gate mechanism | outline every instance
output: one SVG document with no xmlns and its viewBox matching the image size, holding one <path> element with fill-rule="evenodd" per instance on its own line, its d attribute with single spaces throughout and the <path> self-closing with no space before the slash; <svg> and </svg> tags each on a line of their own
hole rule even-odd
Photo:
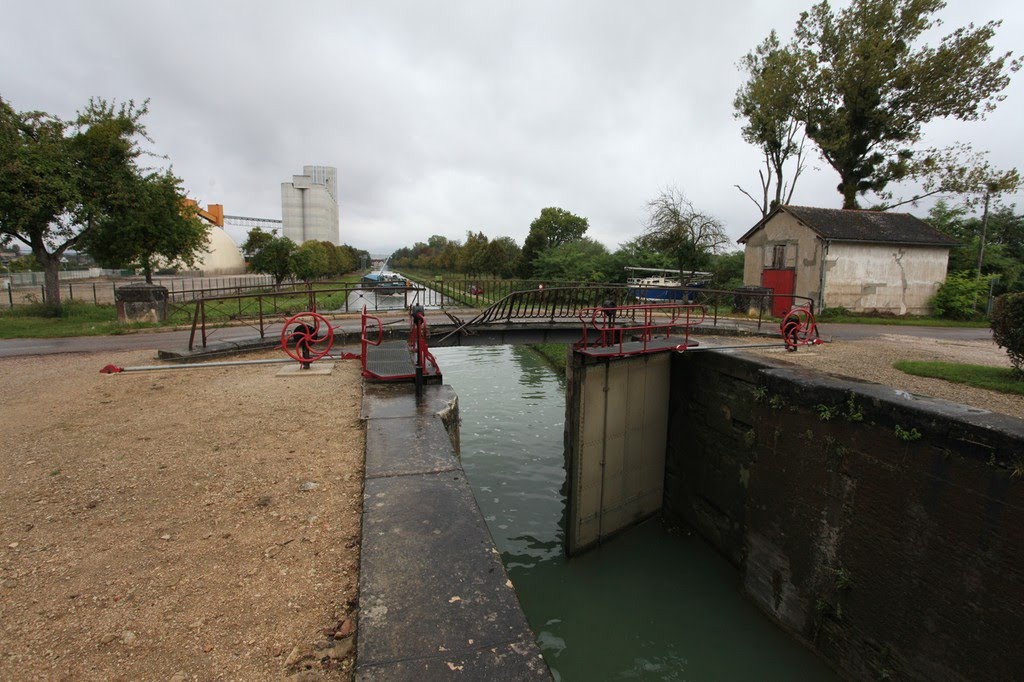
<svg viewBox="0 0 1024 682">
<path fill-rule="evenodd" d="M 304 312 L 293 316 L 286 321 L 281 334 L 281 348 L 292 358 L 301 363 L 303 369 L 309 369 L 312 362 L 327 356 L 333 345 L 334 335 L 332 327 L 326 318 L 316 312 Z"/>
<path fill-rule="evenodd" d="M 803 305 L 792 308 L 781 321 L 780 328 L 783 340 L 787 350 L 795 352 L 800 345 L 816 345 L 824 343 L 819 336 L 815 320 L 809 305 Z"/>
</svg>

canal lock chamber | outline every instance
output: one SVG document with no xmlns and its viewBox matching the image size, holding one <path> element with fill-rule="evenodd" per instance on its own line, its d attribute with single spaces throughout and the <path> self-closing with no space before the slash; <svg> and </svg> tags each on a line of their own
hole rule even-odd
<svg viewBox="0 0 1024 682">
<path fill-rule="evenodd" d="M 1010 469 L 1000 467 L 1000 453 L 1023 452 L 1021 421 L 937 401 L 910 397 L 882 386 L 845 381 L 739 353 L 661 354 L 607 361 L 572 355 L 567 378 L 556 376 L 539 356 L 519 346 L 437 349 L 447 378 L 461 397 L 462 464 L 546 660 L 557 679 L 778 679 L 834 677 L 822 659 L 847 676 L 933 677 L 984 676 L 1019 663 L 1017 648 L 991 641 L 1013 631 L 1014 610 L 989 597 L 980 618 L 961 631 L 954 625 L 992 583 L 1020 595 L 1015 569 L 1005 572 L 1021 542 L 1000 529 L 1022 509 Z M 932 567 L 949 565 L 982 580 L 972 588 Z M 978 622 L 992 628 L 986 638 L 974 633 Z M 977 493 L 996 498 L 979 505 Z"/>
</svg>

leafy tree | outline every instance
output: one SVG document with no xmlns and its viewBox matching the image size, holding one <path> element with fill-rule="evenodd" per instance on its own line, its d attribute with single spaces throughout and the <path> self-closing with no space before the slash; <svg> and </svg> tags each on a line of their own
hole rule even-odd
<svg viewBox="0 0 1024 682">
<path fill-rule="evenodd" d="M 570 281 L 606 281 L 606 273 L 609 268 L 609 252 L 602 244 L 587 237 L 583 237 L 545 249 L 535 261 L 535 276 L 542 279 Z"/>
<path fill-rule="evenodd" d="M 667 188 L 657 197 L 648 203 L 648 222 L 641 239 L 646 246 L 663 252 L 672 258 L 680 272 L 702 270 L 709 266 L 711 255 L 719 252 L 731 243 L 720 221 L 714 217 L 697 210 L 677 188 Z"/>
<path fill-rule="evenodd" d="M 607 261 L 606 282 L 612 282 L 625 283 L 629 275 L 625 268 L 630 267 L 673 268 L 677 265 L 675 258 L 648 244 L 642 235 L 620 245 L 609 257 Z"/>
<path fill-rule="evenodd" d="M 343 270 L 342 253 L 340 247 L 329 241 L 324 240 L 318 242 L 323 248 L 326 261 L 326 265 L 323 276 L 337 276 L 342 274 L 346 271 Z"/>
<path fill-rule="evenodd" d="M 15 240 L 29 247 L 44 271 L 46 299 L 56 309 L 60 305 L 59 268 L 64 253 L 84 241 L 102 224 L 124 218 L 128 201 L 140 172 L 136 162 L 141 153 L 138 140 L 147 139 L 142 119 L 148 111 L 148 101 L 139 106 L 131 101 L 119 105 L 92 98 L 71 122 L 43 112 L 16 112 L 6 101 L 0 100 L 0 246 Z"/>
<path fill-rule="evenodd" d="M 485 269 L 489 239 L 482 231 L 475 233 L 469 230 L 465 243 L 459 251 L 457 258 L 457 268 L 461 272 L 473 275 L 479 274 Z"/>
<path fill-rule="evenodd" d="M 1009 82 L 1009 73 L 1018 70 L 1021 60 L 1011 59 L 1012 53 L 993 56 L 990 41 L 1001 22 L 959 28 L 940 40 L 937 46 L 917 45 L 924 34 L 941 23 L 932 16 L 946 5 L 943 0 L 856 0 L 836 13 L 826 0 L 800 15 L 791 44 L 784 49 L 798 66 L 796 73 L 800 74 L 800 95 L 794 114 L 823 157 L 839 173 L 844 208 L 858 208 L 858 197 L 870 192 L 882 193 L 890 183 L 908 177 L 925 159 L 914 159 L 922 125 L 935 119 L 950 117 L 965 121 L 981 120 L 1003 97 L 1000 93 Z"/>
<path fill-rule="evenodd" d="M 34 256 L 31 254 L 17 258 L 9 262 L 8 267 L 10 272 L 30 272 L 38 270 L 39 266 L 38 262 Z"/>
<path fill-rule="evenodd" d="M 296 243 L 286 237 L 278 237 L 253 227 L 249 232 L 246 241 L 242 246 L 243 252 L 249 255 L 249 266 L 253 271 L 272 275 L 275 279 L 275 283 L 279 286 L 284 279 L 292 274 L 291 254 L 297 249 Z"/>
<path fill-rule="evenodd" d="M 184 204 L 185 194 L 180 180 L 168 170 L 135 177 L 126 187 L 129 191 L 116 197 L 117 210 L 97 221 L 96 226 L 88 232 L 80 245 L 103 266 L 118 268 L 129 267 L 142 269 L 147 282 L 152 283 L 152 274 L 158 264 L 162 267 L 191 266 L 206 249 L 209 238 L 208 228 L 196 215 L 195 207 Z"/>
<path fill-rule="evenodd" d="M 936 315 L 956 319 L 971 319 L 977 316 L 976 307 L 979 301 L 984 301 L 988 293 L 989 282 L 987 278 L 976 277 L 971 273 L 950 273 L 937 291 L 931 302 L 932 307 Z"/>
<path fill-rule="evenodd" d="M 742 129 L 743 140 L 760 148 L 764 157 L 764 169 L 759 172 L 761 195 L 756 198 L 737 184 L 738 189 L 756 204 L 764 217 L 779 204 L 789 204 L 798 179 L 804 168 L 804 136 L 801 125 L 795 116 L 800 98 L 799 73 L 802 65 L 794 53 L 781 48 L 777 35 L 773 30 L 768 37 L 742 60 L 740 67 L 749 77 L 738 91 L 733 104 L 736 117 L 746 121 Z M 790 158 L 796 162 L 791 179 L 786 180 L 785 170 Z"/>
<path fill-rule="evenodd" d="M 255 254 L 264 249 L 275 239 L 275 235 L 271 232 L 266 232 L 258 228 L 253 228 L 248 231 L 246 241 L 241 245 L 241 249 L 246 259 L 249 260 L 253 258 Z"/>
<path fill-rule="evenodd" d="M 291 253 L 289 257 L 290 270 L 294 276 L 307 283 L 323 276 L 328 272 L 329 264 L 328 252 L 323 243 L 314 240 L 305 242 Z"/>
<path fill-rule="evenodd" d="M 1006 348 L 1013 367 L 1013 373 L 1019 380 L 1024 380 L 1024 293 L 1002 295 L 995 301 L 990 320 L 994 340 L 1000 348 Z"/>
<path fill-rule="evenodd" d="M 510 237 L 505 236 L 491 240 L 487 247 L 484 270 L 498 275 L 504 278 L 512 277 L 516 273 L 521 257 L 521 250 L 517 243 Z"/>
<path fill-rule="evenodd" d="M 1013 206 L 997 206 L 989 213 L 987 222 L 988 244 L 985 249 L 981 249 L 980 241 L 983 230 L 983 218 L 968 215 L 968 208 L 962 205 L 951 207 L 946 201 L 939 201 L 930 211 L 927 222 L 961 244 L 950 251 L 948 269 L 949 273 L 966 273 L 973 271 L 978 276 L 978 254 L 983 254 L 980 276 L 998 276 L 994 289 L 996 293 L 1024 291 L 1024 216 L 1015 214 Z"/>
<path fill-rule="evenodd" d="M 344 244 L 336 248 L 339 253 L 340 267 L 341 268 L 338 274 L 344 274 L 355 271 L 360 266 L 361 262 L 370 263 L 370 254 L 364 250 L 359 250 L 347 244 Z"/>
<path fill-rule="evenodd" d="M 709 271 L 714 275 L 714 287 L 718 289 L 734 289 L 743 285 L 743 278 L 745 258 L 745 253 L 741 250 L 711 255 Z"/>
<path fill-rule="evenodd" d="M 531 223 L 529 233 L 524 243 L 522 251 L 522 258 L 521 275 L 526 276 L 533 274 L 535 261 L 542 252 L 549 248 L 582 238 L 587 230 L 589 225 L 588 220 L 558 207 L 550 207 L 542 209 L 540 216 Z"/>
</svg>

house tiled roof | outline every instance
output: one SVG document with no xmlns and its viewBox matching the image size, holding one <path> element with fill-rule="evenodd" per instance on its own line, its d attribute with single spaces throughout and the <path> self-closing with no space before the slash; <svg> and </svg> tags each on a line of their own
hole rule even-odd
<svg viewBox="0 0 1024 682">
<path fill-rule="evenodd" d="M 786 205 L 776 208 L 739 239 L 739 243 L 745 243 L 747 239 L 780 211 L 787 212 L 824 239 L 863 242 L 916 244 L 934 246 L 956 246 L 957 242 L 911 214 L 873 211 L 817 208 Z"/>
</svg>

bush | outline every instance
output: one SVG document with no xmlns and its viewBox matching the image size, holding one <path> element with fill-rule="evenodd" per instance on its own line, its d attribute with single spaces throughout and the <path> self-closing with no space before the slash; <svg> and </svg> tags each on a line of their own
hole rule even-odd
<svg viewBox="0 0 1024 682">
<path fill-rule="evenodd" d="M 988 279 L 976 277 L 969 273 L 950 273 L 931 301 L 932 308 L 937 316 L 963 320 L 976 318 L 979 314 L 974 307 L 983 303 L 987 300 L 989 282 Z"/>
<path fill-rule="evenodd" d="M 990 323 L 993 333 L 994 339 L 1000 348 L 1006 348 L 1017 377 L 1024 379 L 1024 293 L 1004 294 L 996 299 L 990 317 Z"/>
</svg>

